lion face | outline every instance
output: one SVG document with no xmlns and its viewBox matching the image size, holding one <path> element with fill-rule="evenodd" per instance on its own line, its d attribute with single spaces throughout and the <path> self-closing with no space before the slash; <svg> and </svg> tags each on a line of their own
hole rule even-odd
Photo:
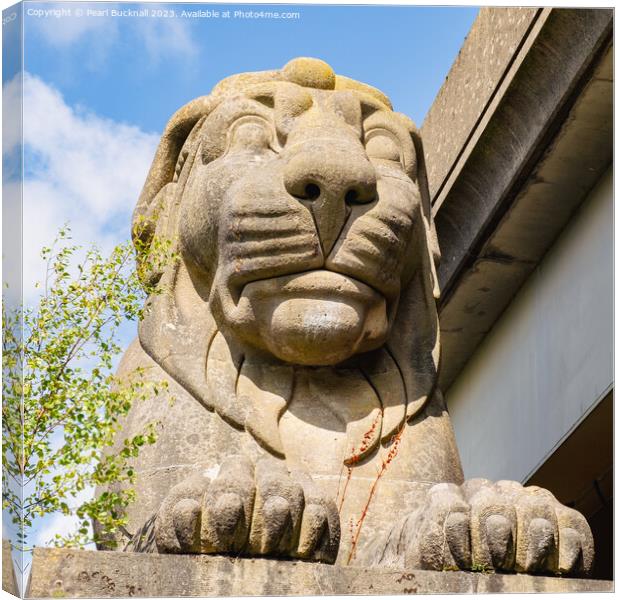
<svg viewBox="0 0 620 600">
<path fill-rule="evenodd" d="M 420 215 L 420 195 L 415 183 L 416 161 L 415 151 L 406 120 L 358 92 L 309 89 L 293 83 L 273 83 L 223 101 L 203 122 L 197 140 L 197 156 L 188 180 L 179 218 L 180 250 L 196 277 L 210 281 L 209 302 L 219 328 L 254 348 L 269 353 L 286 362 L 310 365 L 338 364 L 354 354 L 370 351 L 385 344 L 401 291 L 416 267 L 411 243 Z"/>
<path fill-rule="evenodd" d="M 178 111 L 166 128 L 135 212 L 134 236 L 139 236 L 143 245 L 158 236 L 174 238 L 181 260 L 161 271 L 145 269 L 149 283 L 159 282 L 173 292 L 150 297 L 151 309 L 140 325 L 140 340 L 147 353 L 201 402 L 236 427 L 243 427 L 273 453 L 283 455 L 277 423 L 295 391 L 300 369 L 309 368 L 316 376 L 333 365 L 366 390 L 353 407 L 339 406 L 354 448 L 372 425 L 373 443 L 363 442 L 366 454 L 421 409 L 435 385 L 439 356 L 435 264 L 439 256 L 432 222 L 421 141 L 411 120 L 392 110 L 388 99 L 376 89 L 334 74 L 328 65 L 315 59 L 294 59 L 281 70 L 237 75 L 220 82 L 209 96 L 196 99 Z"/>
</svg>

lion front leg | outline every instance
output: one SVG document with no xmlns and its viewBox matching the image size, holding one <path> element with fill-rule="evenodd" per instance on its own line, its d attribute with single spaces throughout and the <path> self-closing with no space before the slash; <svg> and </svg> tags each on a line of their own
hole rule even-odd
<svg viewBox="0 0 620 600">
<path fill-rule="evenodd" d="M 340 536 L 339 516 L 334 502 L 325 498 L 318 492 L 310 478 L 302 474 L 289 474 L 284 464 L 269 458 L 258 461 L 255 466 L 248 458 L 237 456 L 226 459 L 213 481 L 199 474 L 173 488 L 162 504 L 155 520 L 155 539 L 158 551 L 162 553 L 193 553 L 291 557 L 331 563 L 335 562 L 338 551 Z"/>
<path fill-rule="evenodd" d="M 395 525 L 388 535 L 387 540 L 374 549 L 373 563 L 378 564 L 433 570 L 453 570 L 496 571 L 585 577 L 591 572 L 594 555 L 593 537 L 585 518 L 578 512 L 563 505 L 548 491 L 534 486 L 524 487 L 517 482 L 507 481 L 492 482 L 482 479 L 472 479 L 459 486 L 448 483 L 434 485 L 428 492 L 422 506 Z"/>
</svg>

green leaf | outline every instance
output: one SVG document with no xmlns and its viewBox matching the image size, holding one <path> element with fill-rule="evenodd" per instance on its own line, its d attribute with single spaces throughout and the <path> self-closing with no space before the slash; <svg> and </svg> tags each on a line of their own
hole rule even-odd
<svg viewBox="0 0 620 600">
<path fill-rule="evenodd" d="M 89 525 L 92 519 L 99 521 L 101 537 L 120 530 L 126 520 L 125 509 L 136 497 L 129 483 L 136 477 L 132 462 L 144 446 L 156 442 L 156 428 L 151 424 L 123 443 L 117 452 L 111 452 L 123 419 L 134 403 L 167 391 L 167 383 L 150 381 L 143 367 L 119 380 L 111 371 L 121 350 L 118 338 L 119 327 L 143 317 L 146 294 L 162 293 L 143 273 L 159 272 L 177 259 L 174 242 L 155 238 L 137 242 L 135 248 L 128 242 L 115 247 L 107 257 L 96 247 L 82 248 L 71 244 L 71 229 L 65 224 L 52 244 L 43 248 L 40 253 L 47 265 L 47 278 L 41 285 L 41 295 L 36 306 L 3 307 L 3 464 L 5 476 L 3 483 L 3 506 L 13 522 L 22 526 L 17 538 L 24 546 L 38 519 L 51 514 L 75 515 L 83 520 L 72 534 L 56 537 L 55 543 L 82 547 L 96 537 Z M 98 486 L 103 490 L 96 497 L 76 503 L 79 491 Z"/>
</svg>

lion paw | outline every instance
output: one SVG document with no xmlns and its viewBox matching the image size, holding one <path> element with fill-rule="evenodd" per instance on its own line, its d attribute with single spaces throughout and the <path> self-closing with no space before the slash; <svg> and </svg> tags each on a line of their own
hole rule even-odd
<svg viewBox="0 0 620 600">
<path fill-rule="evenodd" d="M 404 555 L 404 567 L 434 570 L 470 570 L 479 571 L 494 570 L 508 572 L 587 576 L 591 571 L 594 554 L 593 538 L 585 518 L 578 512 L 559 503 L 551 493 L 535 486 L 525 487 L 516 482 L 502 481 L 495 483 L 480 479 L 466 481 L 462 486 L 446 483 L 434 485 L 428 492 L 422 506 L 391 531 L 378 563 L 394 562 L 396 555 Z"/>
<path fill-rule="evenodd" d="M 340 535 L 339 518 L 334 502 L 322 497 L 309 477 L 299 473 L 289 474 L 283 465 L 268 459 L 259 461 L 255 466 L 246 457 L 231 457 L 223 463 L 216 478 L 211 481 L 203 475 L 198 475 L 174 487 L 160 507 L 155 524 L 155 537 L 158 550 L 164 553 L 198 553 L 258 556 L 284 556 L 333 563 L 337 557 Z"/>
</svg>

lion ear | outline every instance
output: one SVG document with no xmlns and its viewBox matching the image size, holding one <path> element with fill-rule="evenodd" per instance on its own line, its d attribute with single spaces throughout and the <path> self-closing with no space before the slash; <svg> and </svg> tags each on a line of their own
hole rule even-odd
<svg viewBox="0 0 620 600">
<path fill-rule="evenodd" d="M 167 232 L 174 228 L 172 223 L 167 223 L 170 219 L 170 207 L 180 184 L 185 183 L 179 177 L 184 161 L 193 154 L 191 146 L 195 144 L 195 139 L 202 123 L 215 106 L 216 100 L 210 96 L 202 96 L 185 105 L 174 114 L 167 124 L 159 144 L 133 214 L 132 237 L 139 254 L 148 248 L 155 234 Z M 148 273 L 145 283 L 149 283 L 162 273 Z"/>
</svg>

